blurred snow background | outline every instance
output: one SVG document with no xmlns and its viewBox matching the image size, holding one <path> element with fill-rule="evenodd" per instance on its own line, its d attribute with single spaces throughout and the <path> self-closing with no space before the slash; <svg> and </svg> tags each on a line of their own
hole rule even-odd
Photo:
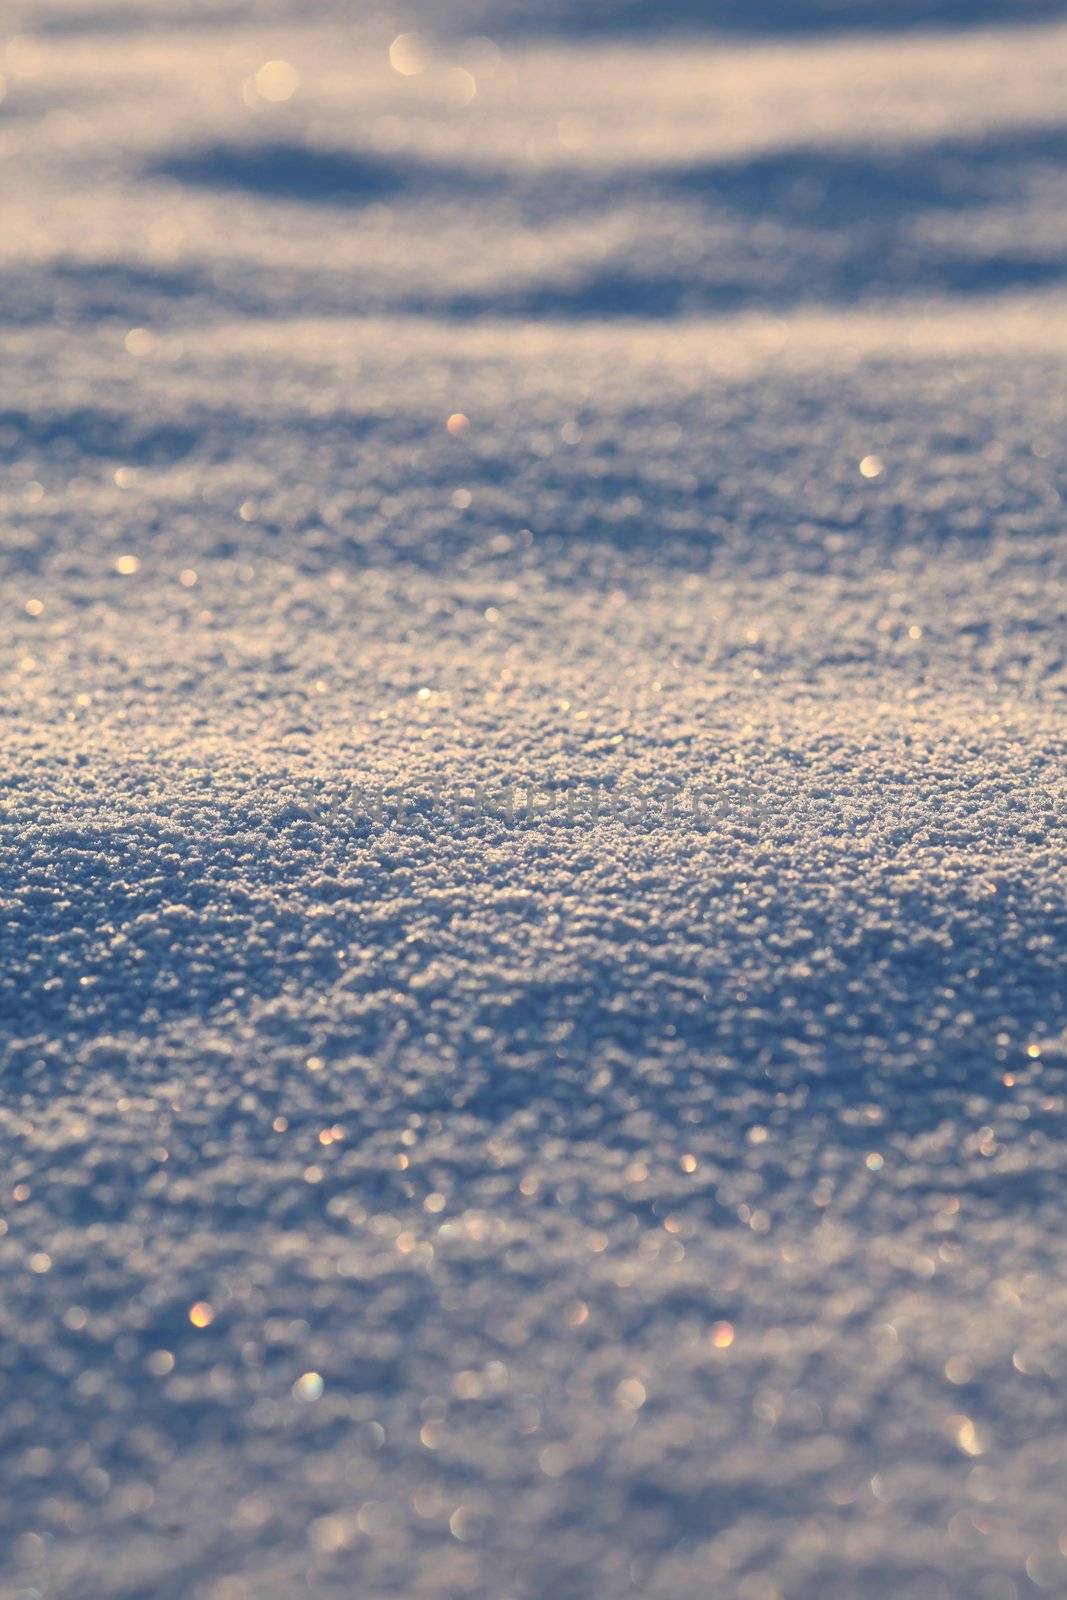
<svg viewBox="0 0 1067 1600">
<path fill-rule="evenodd" d="M 0 1368 L 4 1600 L 285 1600 L 313 1594 L 436 1600 L 1015 1600 L 1067 1591 L 1065 1255 L 1064 436 L 1067 339 L 1067 13 L 1061 4 L 964 0 L 404 5 L 13 3 L 2 19 L 0 516 L 4 608 L 0 1012 L 3 1034 Z M 426 797 L 515 784 L 712 788 L 715 821 L 458 818 Z M 414 794 L 409 821 L 369 823 L 349 802 L 358 785 Z"/>
</svg>

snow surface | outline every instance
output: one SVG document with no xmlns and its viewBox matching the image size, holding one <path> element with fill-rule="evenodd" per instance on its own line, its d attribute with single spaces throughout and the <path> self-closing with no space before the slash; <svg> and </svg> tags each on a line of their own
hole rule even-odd
<svg viewBox="0 0 1067 1600">
<path fill-rule="evenodd" d="M 1 1434 L 2 1600 L 383 1600 L 1014 1600 L 1067 1593 L 1067 1340 L 1064 744 L 1067 269 L 1067 22 L 1060 4 L 901 3 L 413 4 L 386 17 L 286 0 L 188 5 L 15 0 L 3 18 L 0 468 L 3 574 Z M 535 815 L 506 814 L 505 791 L 531 785 Z"/>
</svg>

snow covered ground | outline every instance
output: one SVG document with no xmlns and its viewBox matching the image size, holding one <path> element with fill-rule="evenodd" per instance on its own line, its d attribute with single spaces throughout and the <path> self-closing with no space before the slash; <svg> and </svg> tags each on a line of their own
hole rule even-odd
<svg viewBox="0 0 1067 1600">
<path fill-rule="evenodd" d="M 681 0 L 413 1 L 381 15 L 338 4 L 9 0 L 0 34 L 2 695 L 0 1324 L 2 1600 L 858 1600 L 1015 1600 L 1067 1593 L 1067 1337 L 1064 743 L 1067 354 L 1067 12 L 1050 3 Z"/>
</svg>

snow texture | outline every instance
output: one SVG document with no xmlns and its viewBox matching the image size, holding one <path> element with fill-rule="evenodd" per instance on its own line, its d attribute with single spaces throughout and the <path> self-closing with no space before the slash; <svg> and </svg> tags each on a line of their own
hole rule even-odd
<svg viewBox="0 0 1067 1600">
<path fill-rule="evenodd" d="M 3 18 L 0 472 L 3 578 L 0 1328 L 2 1600 L 1016 1600 L 1067 1593 L 1067 1339 L 1064 743 L 1067 258 L 1067 18 L 1052 1 L 412 3 L 387 15 L 295 1 L 13 0 Z"/>
</svg>

